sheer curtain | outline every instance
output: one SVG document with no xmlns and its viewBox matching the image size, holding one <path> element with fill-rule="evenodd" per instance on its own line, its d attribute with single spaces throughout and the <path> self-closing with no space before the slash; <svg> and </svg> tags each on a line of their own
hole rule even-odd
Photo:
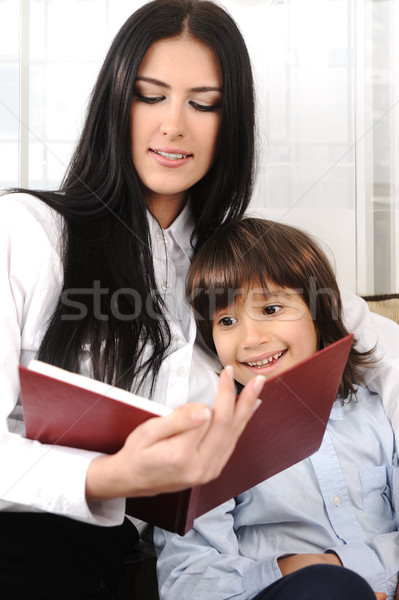
<svg viewBox="0 0 399 600">
<path fill-rule="evenodd" d="M 399 31 L 399 6 L 395 0 L 224 0 L 223 4 L 237 21 L 248 44 L 255 71 L 258 106 L 258 175 L 251 213 L 302 227 L 317 237 L 334 259 L 339 281 L 357 293 L 386 293 L 399 291 L 399 198 L 398 148 L 399 144 L 399 43 L 394 33 Z M 110 41 L 127 16 L 144 2 L 135 0 L 0 0 L 0 189 L 16 184 L 45 188 L 55 187 L 61 180 L 83 118 L 88 96 Z"/>
</svg>

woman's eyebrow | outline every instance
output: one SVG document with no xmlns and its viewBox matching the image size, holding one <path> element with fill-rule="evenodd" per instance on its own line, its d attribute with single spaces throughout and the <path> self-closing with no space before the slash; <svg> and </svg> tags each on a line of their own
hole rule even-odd
<svg viewBox="0 0 399 600">
<path fill-rule="evenodd" d="M 211 92 L 215 91 L 220 92 L 224 91 L 219 87 L 206 86 L 202 86 L 200 87 L 190 88 L 190 90 L 189 91 L 198 93 L 205 92 Z"/>
<path fill-rule="evenodd" d="M 167 89 L 171 89 L 171 86 L 168 84 L 159 80 L 153 78 L 142 76 L 138 76 L 135 81 L 142 81 L 156 85 Z M 215 86 L 200 86 L 198 87 L 190 88 L 190 92 L 200 93 L 205 92 L 214 92 L 212 91 L 222 92 L 222 88 Z"/>
<path fill-rule="evenodd" d="M 155 85 L 169 89 L 170 89 L 171 86 L 168 84 L 156 79 L 142 76 L 138 76 L 137 78 L 136 76 L 136 81 L 142 81 L 154 84 Z"/>
</svg>

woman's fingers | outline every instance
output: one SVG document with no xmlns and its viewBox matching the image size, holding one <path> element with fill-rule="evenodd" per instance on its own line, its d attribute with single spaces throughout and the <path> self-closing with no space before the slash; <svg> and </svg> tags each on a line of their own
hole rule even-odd
<svg viewBox="0 0 399 600">
<path fill-rule="evenodd" d="M 249 382 L 242 391 L 238 399 L 236 399 L 234 382 L 230 374 L 230 370 L 226 367 L 220 376 L 218 392 L 215 399 L 213 419 L 201 442 L 200 451 L 204 456 L 204 460 L 209 460 L 209 470 L 210 478 L 216 477 L 229 458 L 241 434 L 258 405 L 258 397 L 263 387 L 265 380 L 263 376 L 256 377 Z M 216 472 L 211 473 L 211 466 Z"/>
<path fill-rule="evenodd" d="M 254 411 L 257 409 L 260 403 L 259 396 L 267 379 L 263 376 L 259 375 L 249 381 L 242 391 L 237 401 L 235 413 L 234 417 L 235 427 L 237 427 L 241 433 L 252 416 Z"/>
<path fill-rule="evenodd" d="M 227 365 L 220 375 L 218 390 L 214 403 L 214 409 L 213 424 L 217 424 L 242 432 L 258 405 L 258 397 L 266 380 L 264 376 L 258 376 L 252 379 L 243 389 L 238 398 L 236 396 L 233 375 L 233 368 Z"/>
<path fill-rule="evenodd" d="M 208 406 L 201 404 L 186 404 L 180 406 L 169 415 L 161 418 L 157 417 L 150 419 L 139 427 L 140 434 L 144 436 L 148 445 L 154 444 L 163 440 L 183 433 L 192 429 L 197 428 L 207 422 L 210 422 L 212 418 L 212 411 Z"/>
<path fill-rule="evenodd" d="M 119 496 L 135 496 L 152 495 L 170 491 L 175 491 L 206 482 L 218 476 L 232 453 L 240 435 L 252 415 L 257 404 L 257 399 L 264 382 L 264 378 L 256 378 L 250 381 L 236 400 L 235 387 L 231 369 L 227 368 L 221 374 L 213 411 L 204 405 L 196 404 L 187 404 L 180 407 L 167 416 L 153 418 L 138 427 L 129 435 L 123 448 L 113 456 L 99 457 L 93 461 L 89 468 L 87 480 L 87 495 L 89 499 L 95 499 Z"/>
<path fill-rule="evenodd" d="M 221 373 L 213 411 L 204 405 L 185 405 L 180 407 L 167 417 L 152 419 L 132 433 L 130 443 L 141 444 L 142 455 L 146 462 L 141 462 L 141 466 L 146 465 L 140 474 L 141 489 L 146 486 L 145 477 L 154 494 L 154 487 L 160 486 L 159 492 L 176 490 L 207 482 L 219 475 L 233 451 L 240 435 L 253 414 L 257 404 L 258 396 L 265 381 L 264 376 L 256 377 L 246 385 L 237 401 L 232 369 L 227 368 Z"/>
</svg>

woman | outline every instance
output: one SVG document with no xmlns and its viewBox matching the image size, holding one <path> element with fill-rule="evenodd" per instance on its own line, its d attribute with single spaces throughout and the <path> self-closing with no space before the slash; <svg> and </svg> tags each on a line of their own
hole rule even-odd
<svg viewBox="0 0 399 600">
<path fill-rule="evenodd" d="M 149 422 L 132 433 L 121 452 L 109 457 L 60 447 L 50 448 L 22 439 L 23 425 L 17 401 L 19 386 L 16 366 L 34 357 L 131 389 L 173 407 L 200 402 L 212 403 L 217 386 L 210 357 L 195 343 L 195 323 L 184 302 L 184 279 L 192 253 L 219 224 L 245 211 L 252 189 L 254 118 L 251 68 L 244 42 L 231 18 L 214 3 L 191 0 L 154 0 L 134 13 L 116 36 L 103 65 L 91 99 L 82 135 L 60 190 L 6 196 L 0 204 L 2 313 L 0 322 L 2 343 L 0 369 L 2 385 L 1 504 L 1 589 L 40 598 L 114 598 L 123 559 L 136 540 L 133 527 L 123 519 L 124 497 L 149 495 L 180 489 L 217 476 L 252 412 L 262 379 L 248 388 L 235 407 L 233 385 L 228 372 L 222 376 L 211 419 L 209 410 L 196 404 L 182 406 L 169 417 Z"/>
<path fill-rule="evenodd" d="M 124 556 L 131 551 L 138 536 L 130 522 L 124 520 L 124 497 L 149 495 L 181 489 L 217 476 L 253 410 L 262 379 L 235 405 L 233 382 L 227 373 L 219 388 L 213 413 L 199 402 L 211 403 L 218 385 L 211 375 L 212 364 L 200 347 L 193 348 L 197 329 L 184 301 L 184 279 L 193 251 L 222 221 L 242 212 L 249 202 L 252 182 L 253 146 L 253 101 L 251 69 L 244 43 L 232 19 L 214 3 L 179 0 L 157 0 L 142 7 L 124 25 L 111 46 L 95 86 L 82 135 L 59 192 L 36 192 L 3 196 L 1 204 L 1 280 L 4 311 L 1 316 L 2 435 L 0 588 L 12 597 L 69 598 L 114 598 Z M 50 448 L 24 439 L 18 396 L 17 363 L 26 364 L 36 354 L 42 360 L 110 382 L 175 407 L 186 404 L 167 418 L 151 421 L 131 434 L 122 450 L 111 457 L 59 447 Z"/>
</svg>

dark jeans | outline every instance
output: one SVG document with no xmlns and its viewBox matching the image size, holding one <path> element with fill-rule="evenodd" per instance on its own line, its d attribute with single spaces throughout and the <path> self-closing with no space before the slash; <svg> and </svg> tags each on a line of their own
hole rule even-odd
<svg viewBox="0 0 399 600">
<path fill-rule="evenodd" d="M 314 565 L 299 570 L 275 582 L 256 596 L 254 600 L 376 600 L 375 594 L 369 585 L 362 577 L 346 568 L 332 565 Z"/>
<path fill-rule="evenodd" d="M 36 513 L 20 513 L 0 512 L 0 596 L 2 600 L 15 600 L 21 598 L 28 600 L 116 600 L 119 581 L 123 573 L 125 557 L 131 553 L 138 537 L 135 527 L 127 520 L 120 527 L 102 527 L 83 523 L 66 518 L 48 514 Z"/>
</svg>

